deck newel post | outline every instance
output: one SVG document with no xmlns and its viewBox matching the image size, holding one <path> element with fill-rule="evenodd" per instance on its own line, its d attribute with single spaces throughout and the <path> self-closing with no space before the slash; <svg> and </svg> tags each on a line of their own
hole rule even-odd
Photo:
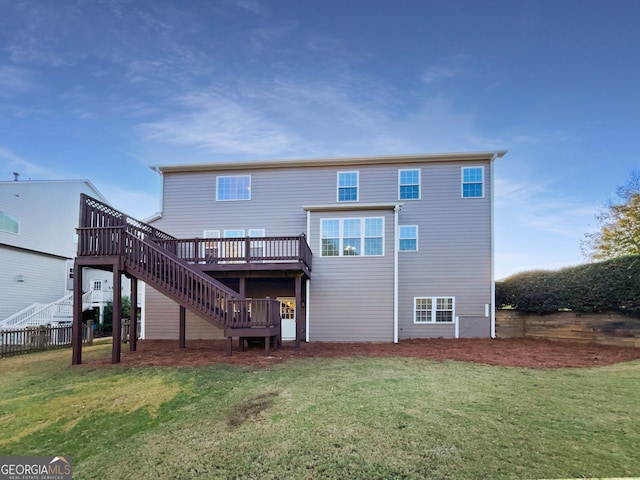
<svg viewBox="0 0 640 480">
<path fill-rule="evenodd" d="M 112 364 L 120 363 L 121 345 L 121 333 L 122 325 L 121 321 L 122 313 L 122 304 L 121 271 L 119 268 L 119 261 L 113 265 L 113 291 L 112 314 Z"/>
<path fill-rule="evenodd" d="M 81 364 L 82 356 L 82 338 L 83 334 L 82 321 L 82 280 L 83 282 L 82 276 L 83 270 L 76 259 L 74 263 L 73 288 L 74 288 L 73 303 L 72 345 L 72 364 L 74 365 Z"/>
<path fill-rule="evenodd" d="M 186 311 L 185 307 L 181 306 L 179 308 L 179 348 L 184 349 L 186 348 Z"/>
<path fill-rule="evenodd" d="M 246 278 L 244 277 L 240 277 L 239 280 L 239 295 L 241 298 L 245 298 L 246 296 Z"/>
<path fill-rule="evenodd" d="M 138 311 L 137 304 L 138 306 L 138 280 L 134 277 L 130 277 L 131 287 L 130 310 L 131 308 L 130 317 L 129 346 L 129 351 L 136 351 L 137 349 Z"/>
<path fill-rule="evenodd" d="M 302 331 L 302 320 L 301 316 L 302 308 L 302 274 L 296 274 L 295 281 L 295 290 L 296 304 L 295 308 L 296 316 L 296 333 L 295 348 L 299 349 L 301 345 Z"/>
</svg>

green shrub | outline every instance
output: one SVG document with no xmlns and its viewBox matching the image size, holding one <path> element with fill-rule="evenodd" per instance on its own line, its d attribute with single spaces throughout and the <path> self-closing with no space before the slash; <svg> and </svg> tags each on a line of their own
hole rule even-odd
<svg viewBox="0 0 640 480">
<path fill-rule="evenodd" d="M 618 312 L 640 317 L 640 255 L 633 255 L 600 262 L 565 268 L 558 271 L 532 271 L 516 274 L 496 284 L 496 306 L 501 307 L 509 307 L 527 313 L 543 314 L 565 309 L 580 312 Z"/>
</svg>

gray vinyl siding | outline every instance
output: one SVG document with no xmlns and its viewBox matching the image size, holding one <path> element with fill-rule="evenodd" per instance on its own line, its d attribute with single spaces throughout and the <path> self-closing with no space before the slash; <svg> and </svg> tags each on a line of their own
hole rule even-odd
<svg viewBox="0 0 640 480">
<path fill-rule="evenodd" d="M 404 164 L 281 168 L 212 172 L 164 173 L 163 215 L 153 225 L 179 238 L 202 237 L 205 230 L 264 228 L 266 236 L 297 235 L 307 232 L 307 213 L 302 206 L 325 205 L 347 205 L 403 203 L 398 224 L 419 226 L 419 252 L 399 252 L 399 338 L 454 336 L 454 325 L 413 325 L 413 297 L 454 296 L 456 303 L 455 315 L 476 317 L 484 316 L 485 304 L 491 304 L 491 202 L 489 162 L 465 162 L 448 161 Z M 342 341 L 390 341 L 393 337 L 393 261 L 394 238 L 392 210 L 385 210 L 385 257 L 320 258 L 318 231 L 320 219 L 344 216 L 355 218 L 374 216 L 370 211 L 360 211 L 313 212 L 309 244 L 314 254 L 312 277 L 310 283 L 310 340 Z M 216 175 L 242 175 L 251 174 L 251 200 L 216 202 Z M 461 166 L 484 166 L 484 198 L 461 198 Z M 421 200 L 398 200 L 398 169 L 421 169 Z M 359 171 L 359 202 L 337 202 L 337 171 Z M 151 322 L 164 322 L 164 317 L 158 314 Z"/>
<path fill-rule="evenodd" d="M 422 200 L 418 202 L 406 202 L 400 215 L 399 225 L 419 225 L 419 252 L 399 252 L 399 338 L 442 337 L 453 337 L 455 332 L 453 324 L 413 324 L 414 297 L 455 297 L 455 316 L 484 316 L 486 304 L 491 304 L 491 241 L 489 167 L 485 167 L 485 198 L 460 198 L 460 165 L 433 165 L 422 170 Z"/>
<path fill-rule="evenodd" d="M 392 211 L 367 210 L 354 212 L 337 212 L 333 211 L 313 212 L 311 218 L 310 246 L 316 254 L 313 260 L 313 275 L 310 285 L 310 318 L 309 341 L 393 341 L 393 274 L 394 216 Z M 384 217 L 384 256 L 374 256 L 320 257 L 320 221 L 324 218 L 364 218 L 368 217 Z"/>
<path fill-rule="evenodd" d="M 144 338 L 155 340 L 177 340 L 179 337 L 179 305 L 156 290 L 149 286 L 145 287 L 145 298 L 146 304 Z M 224 330 L 206 321 L 198 316 L 187 310 L 186 315 L 186 340 L 200 339 L 207 340 L 224 338 Z"/>
</svg>

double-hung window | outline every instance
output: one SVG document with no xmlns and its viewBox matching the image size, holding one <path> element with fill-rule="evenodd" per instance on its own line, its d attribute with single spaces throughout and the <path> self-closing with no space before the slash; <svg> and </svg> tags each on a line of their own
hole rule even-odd
<svg viewBox="0 0 640 480">
<path fill-rule="evenodd" d="M 404 200 L 420 199 L 420 169 L 402 169 L 398 171 L 399 199 Z"/>
<path fill-rule="evenodd" d="M 411 225 L 409 226 L 399 226 L 399 245 L 398 247 L 399 251 L 418 251 L 418 225 Z"/>
<path fill-rule="evenodd" d="M 454 297 L 414 297 L 414 323 L 452 323 L 454 320 L 454 311 L 455 301 Z"/>
<path fill-rule="evenodd" d="M 382 256 L 384 252 L 384 219 L 380 217 L 365 218 L 329 219 L 321 219 L 321 256 L 325 257 L 334 256 Z"/>
<path fill-rule="evenodd" d="M 220 176 L 216 177 L 216 201 L 226 201 L 251 200 L 251 175 L 238 175 L 236 176 Z"/>
<path fill-rule="evenodd" d="M 337 202 L 356 202 L 359 198 L 358 194 L 359 182 L 359 171 L 351 171 L 349 172 L 338 172 L 337 183 Z"/>
<path fill-rule="evenodd" d="M 483 186 L 484 174 L 484 167 L 462 167 L 462 198 L 479 198 L 484 196 Z"/>
</svg>

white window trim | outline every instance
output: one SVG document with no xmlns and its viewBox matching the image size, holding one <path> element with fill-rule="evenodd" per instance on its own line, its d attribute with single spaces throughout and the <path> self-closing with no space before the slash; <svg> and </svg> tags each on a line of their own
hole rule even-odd
<svg viewBox="0 0 640 480">
<path fill-rule="evenodd" d="M 338 171 L 336 178 L 336 201 L 339 203 L 348 203 L 359 202 L 359 195 L 360 191 L 359 182 L 359 171 L 348 170 L 350 171 Z M 356 175 L 356 200 L 340 200 L 340 174 L 355 173 Z M 346 188 L 354 188 L 352 187 L 343 187 Z"/>
<path fill-rule="evenodd" d="M 358 258 L 385 257 L 385 217 L 359 217 L 353 218 L 347 217 L 349 218 L 320 218 L 319 241 L 319 247 L 320 257 L 325 258 Z M 361 244 L 362 254 L 358 255 L 344 255 L 344 220 L 361 220 Z M 365 222 L 366 219 L 380 219 L 382 222 L 382 253 L 379 255 L 367 255 L 364 253 L 365 249 L 365 238 L 381 238 L 379 237 L 366 237 Z M 324 221 L 328 221 L 331 220 L 337 220 L 339 227 L 339 250 L 338 248 L 339 255 L 323 255 L 322 245 L 323 237 L 323 233 L 322 226 Z"/>
<path fill-rule="evenodd" d="M 417 225 L 399 225 L 398 228 L 398 243 L 397 248 L 399 252 L 418 252 L 419 250 L 419 226 Z M 404 239 L 400 237 L 400 229 L 403 227 L 415 227 L 416 231 L 416 237 L 415 235 L 416 245 L 416 249 L 414 250 L 401 250 L 400 247 L 400 242 Z"/>
<path fill-rule="evenodd" d="M 247 201 L 251 200 L 252 196 L 251 188 L 252 182 L 251 175 L 227 175 L 225 176 L 216 176 L 216 201 L 225 202 L 243 201 Z M 221 199 L 219 194 L 220 192 L 220 179 L 227 178 L 239 178 L 242 177 L 249 177 L 249 198 L 222 199 Z"/>
<path fill-rule="evenodd" d="M 473 166 L 467 166 L 461 167 L 460 182 L 461 180 L 461 198 L 470 199 L 477 199 L 485 197 L 485 192 L 486 188 L 485 183 L 485 167 L 481 165 L 477 165 Z M 464 173 L 465 169 L 471 169 L 474 168 L 480 168 L 482 173 L 481 185 L 482 187 L 482 195 L 478 197 L 464 197 L 464 186 L 465 185 L 464 178 Z M 474 184 L 478 182 L 473 182 Z"/>
<path fill-rule="evenodd" d="M 414 297 L 413 302 L 413 323 L 417 325 L 451 325 L 456 323 L 456 315 L 455 296 L 443 296 L 422 296 Z M 452 300 L 452 320 L 447 322 L 438 322 L 435 320 L 436 316 L 437 306 L 437 299 L 443 299 L 443 298 Z M 432 321 L 416 321 L 416 299 L 431 299 L 432 303 L 431 312 Z"/>
<path fill-rule="evenodd" d="M 421 200 L 421 168 L 408 168 L 406 169 L 398 169 L 398 199 L 404 201 L 414 201 Z M 401 186 L 402 186 L 400 181 L 401 177 L 401 172 L 410 171 L 415 171 L 418 171 L 418 198 L 407 198 L 405 199 L 401 198 Z"/>
</svg>

